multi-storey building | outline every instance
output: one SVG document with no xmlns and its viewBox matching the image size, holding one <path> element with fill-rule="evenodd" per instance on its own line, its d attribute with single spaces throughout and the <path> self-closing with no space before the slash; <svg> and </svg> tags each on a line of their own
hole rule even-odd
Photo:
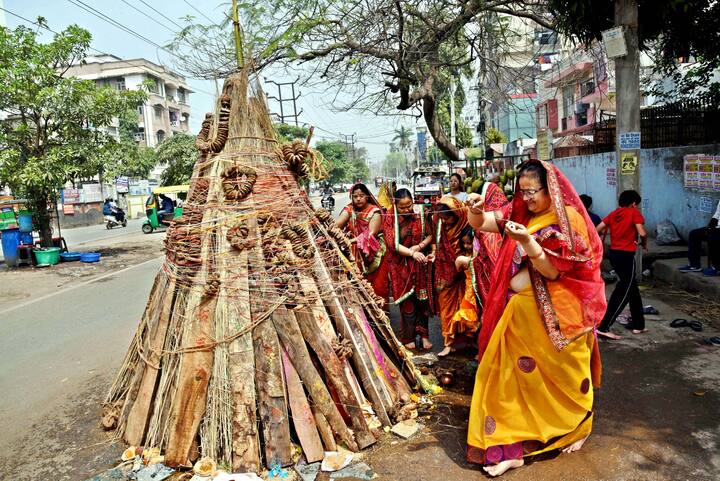
<svg viewBox="0 0 720 481">
<path fill-rule="evenodd" d="M 148 91 L 148 99 L 143 105 L 138 107 L 138 117 L 137 128 L 134 135 L 137 142 L 152 148 L 176 132 L 188 132 L 190 115 L 189 96 L 192 92 L 186 82 L 184 77 L 163 67 L 145 59 L 124 60 L 112 55 L 88 56 L 84 64 L 71 67 L 66 75 L 95 81 L 98 85 L 111 87 L 120 90 L 130 89 L 135 90 L 143 88 Z M 118 136 L 118 123 L 116 120 L 107 130 Z"/>
</svg>

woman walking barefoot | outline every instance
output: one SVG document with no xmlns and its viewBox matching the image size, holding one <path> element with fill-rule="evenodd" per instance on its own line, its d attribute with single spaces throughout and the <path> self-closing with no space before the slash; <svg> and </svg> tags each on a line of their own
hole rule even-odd
<svg viewBox="0 0 720 481">
<path fill-rule="evenodd" d="M 418 206 L 418 212 L 415 211 L 412 195 L 409 190 L 403 188 L 396 191 L 394 195 L 393 206 L 386 214 L 383 229 L 387 247 L 387 261 L 391 287 L 394 303 L 400 307 L 401 319 L 399 339 L 408 348 L 432 349 L 428 336 L 428 318 L 433 309 L 432 283 L 431 272 L 427 257 L 432 260 L 432 239 L 431 226 L 423 205 Z M 416 346 L 415 340 L 418 334 L 422 340 L 422 346 Z"/>
<path fill-rule="evenodd" d="M 463 326 L 452 322 L 453 317 L 460 307 L 465 291 L 465 277 L 464 272 L 456 268 L 456 258 L 462 254 L 461 235 L 467 224 L 467 209 L 463 203 L 451 196 L 444 196 L 438 203 L 436 210 L 437 235 L 436 243 L 435 280 L 435 289 L 437 293 L 437 304 L 445 347 L 438 355 L 445 356 L 454 350 L 459 339 L 455 336 L 461 333 L 454 330 Z"/>
<path fill-rule="evenodd" d="M 483 202 L 479 195 L 471 195 L 468 200 L 470 207 L 469 222 L 477 229 L 492 232 L 504 231 L 505 235 L 485 312 L 479 338 L 480 360 L 471 404 L 467 455 L 468 461 L 483 464 L 485 471 L 494 477 L 523 465 L 525 456 L 563 448 L 570 452 L 580 448 L 590 433 L 592 425 L 593 387 L 599 387 L 601 369 L 594 329 L 605 311 L 604 283 L 600 276 L 601 242 L 573 187 L 557 168 L 545 162 L 530 161 L 522 166 L 509 217 L 498 211 L 491 213 L 483 212 Z"/>
</svg>

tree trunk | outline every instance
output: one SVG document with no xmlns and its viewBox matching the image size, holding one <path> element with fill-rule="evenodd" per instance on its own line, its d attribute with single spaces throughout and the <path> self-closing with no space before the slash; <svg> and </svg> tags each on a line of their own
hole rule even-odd
<svg viewBox="0 0 720 481">
<path fill-rule="evenodd" d="M 37 223 L 40 236 L 41 244 L 44 247 L 53 247 L 52 234 L 52 219 L 50 211 L 47 206 L 50 204 L 49 197 L 50 196 L 42 195 L 38 197 L 30 197 L 29 205 L 31 213 L 34 217 Z"/>
<path fill-rule="evenodd" d="M 452 145 L 451 141 L 447 136 L 436 114 L 436 101 L 434 95 L 428 94 L 423 97 L 423 115 L 429 130 L 439 149 L 453 162 L 460 161 L 459 152 L 456 146 Z"/>
</svg>

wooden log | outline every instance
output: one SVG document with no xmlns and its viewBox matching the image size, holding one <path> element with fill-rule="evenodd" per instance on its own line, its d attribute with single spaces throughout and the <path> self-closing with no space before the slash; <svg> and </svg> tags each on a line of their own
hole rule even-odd
<svg viewBox="0 0 720 481">
<path fill-rule="evenodd" d="M 324 453 L 320 436 L 317 429 L 311 409 L 304 392 L 301 380 L 296 370 L 288 358 L 287 353 L 283 352 L 283 362 L 288 396 L 294 427 L 305 456 L 308 463 L 312 463 L 323 459 Z"/>
<path fill-rule="evenodd" d="M 374 366 L 363 337 L 357 328 L 353 330 L 354 320 L 352 323 L 346 314 L 339 296 L 333 286 L 333 281 L 317 251 L 317 246 L 311 235 L 311 239 L 316 249 L 314 264 L 314 272 L 318 283 L 325 289 L 321 293 L 325 305 L 335 319 L 338 332 L 353 343 L 353 354 L 352 358 L 361 382 L 369 396 L 376 414 L 381 422 L 385 425 L 391 425 L 390 419 L 386 411 L 382 393 L 383 389 L 374 370 Z"/>
<path fill-rule="evenodd" d="M 144 367 L 138 391 L 128 417 L 123 438 L 130 445 L 139 446 L 143 444 L 145 433 L 149 422 L 150 410 L 156 387 L 161 359 L 161 353 L 164 346 L 174 302 L 176 279 L 172 278 L 167 281 L 160 305 L 160 311 L 157 321 L 150 331 L 148 344 L 150 352 L 146 353 L 149 363 L 143 361 Z M 151 292 L 151 298 L 155 294 Z"/>
<path fill-rule="evenodd" d="M 272 322 L 268 318 L 253 329 L 253 340 L 255 355 L 255 378 L 259 416 L 263 432 L 263 447 L 265 452 L 266 466 L 282 465 L 287 466 L 293 464 L 288 409 L 286 401 L 285 382 L 283 376 L 282 353 L 279 341 Z M 255 295 L 250 299 L 250 310 L 254 323 L 265 314 L 271 303 L 268 297 L 269 290 L 266 281 L 265 262 L 260 245 L 249 252 L 249 271 L 251 282 L 250 286 Z M 250 236 L 259 236 L 256 217 L 249 220 Z M 257 285 L 252 285 L 253 279 L 257 280 Z"/>
<path fill-rule="evenodd" d="M 232 341 L 229 347 L 229 360 L 230 382 L 232 393 L 232 471 L 237 472 L 259 472 L 262 468 L 260 452 L 260 444 L 257 427 L 255 378 L 255 365 L 252 333 L 248 333 Z M 239 254 L 235 267 L 237 270 L 236 275 L 228 287 L 235 300 L 227 306 L 230 311 L 230 318 L 235 320 L 233 327 L 237 332 L 251 324 L 248 270 L 248 253 L 244 251 Z"/>
<path fill-rule="evenodd" d="M 331 344 L 338 341 L 337 334 L 330 318 L 321 298 L 320 293 L 314 279 L 300 271 L 298 275 L 300 283 L 303 293 L 308 300 L 303 308 L 310 311 L 314 317 L 320 332 L 326 341 Z M 357 405 L 362 406 L 370 405 L 364 394 L 350 363 L 349 359 L 341 359 L 346 379 L 352 389 Z"/>
<path fill-rule="evenodd" d="M 362 410 L 345 378 L 343 366 L 330 344 L 323 337 L 317 335 L 317 324 L 312 313 L 298 309 L 293 311 L 303 336 L 319 358 L 328 379 L 335 388 L 340 401 L 351 418 L 358 446 L 362 449 L 373 444 L 377 441 L 369 429 Z"/>
<path fill-rule="evenodd" d="M 314 367 L 308 350 L 294 315 L 284 307 L 278 307 L 272 317 L 278 336 L 286 350 L 293 365 L 297 370 L 317 409 L 326 417 L 334 432 L 338 434 L 350 450 L 355 452 L 359 450 L 352 433 L 345 424 L 331 397 L 329 392 L 320 375 Z"/>
<path fill-rule="evenodd" d="M 165 458 L 165 464 L 172 467 L 187 464 L 193 442 L 198 433 L 199 426 L 206 409 L 207 390 L 214 357 L 213 349 L 206 349 L 185 353 L 181 362 L 176 393 L 169 421 L 169 435 Z M 214 336 L 213 322 L 217 299 L 216 297 L 204 297 L 188 319 L 192 324 L 189 338 L 183 343 L 183 347 L 204 347 Z"/>
<path fill-rule="evenodd" d="M 311 408 L 317 428 L 323 442 L 326 451 L 337 451 L 337 445 L 330 425 L 325 417 L 316 407 L 312 406 Z"/>
</svg>

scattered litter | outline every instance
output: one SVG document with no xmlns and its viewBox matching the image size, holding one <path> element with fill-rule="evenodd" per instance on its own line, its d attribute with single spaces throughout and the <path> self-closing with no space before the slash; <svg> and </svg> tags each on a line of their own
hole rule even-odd
<svg viewBox="0 0 720 481">
<path fill-rule="evenodd" d="M 296 464 L 294 468 L 302 480 L 303 481 L 315 481 L 316 478 L 320 470 L 321 466 L 320 462 L 309 464 Z"/>
<path fill-rule="evenodd" d="M 438 385 L 438 381 L 433 374 L 424 375 L 417 373 L 418 384 L 419 384 L 421 389 L 425 391 L 426 393 L 435 395 L 440 393 L 444 390 Z"/>
<path fill-rule="evenodd" d="M 333 472 L 342 469 L 351 463 L 354 455 L 349 451 L 339 447 L 337 451 L 326 452 L 321 465 L 321 470 L 327 472 Z"/>
<path fill-rule="evenodd" d="M 276 460 L 271 466 L 271 468 L 268 473 L 268 479 L 285 479 L 289 477 L 289 472 L 280 465 Z"/>
<path fill-rule="evenodd" d="M 254 473 L 228 473 L 224 471 L 218 471 L 216 475 L 212 477 L 212 481 L 262 481 L 261 477 Z M 199 477 L 199 481 L 206 481 L 210 478 L 204 477 Z M 197 475 L 190 479 L 190 481 L 193 481 Z"/>
<path fill-rule="evenodd" d="M 433 353 L 427 353 L 422 355 L 414 356 L 412 358 L 413 363 L 417 366 L 426 366 L 431 367 L 440 360 L 437 355 Z"/>
<path fill-rule="evenodd" d="M 697 397 L 701 397 L 705 396 L 706 392 L 705 390 L 697 390 L 692 393 L 692 395 Z"/>
<path fill-rule="evenodd" d="M 136 447 L 134 446 L 130 446 L 122 453 L 121 458 L 122 461 L 129 461 L 134 459 L 136 455 Z"/>
<path fill-rule="evenodd" d="M 391 429 L 389 426 L 384 426 L 383 429 L 384 432 L 389 433 Z"/>
<path fill-rule="evenodd" d="M 396 421 L 401 421 L 410 419 L 414 419 L 418 417 L 417 404 L 410 402 L 401 407 L 397 412 Z"/>
<path fill-rule="evenodd" d="M 174 470 L 162 464 L 155 464 L 141 469 L 135 473 L 135 479 L 138 481 L 161 481 L 167 478 L 174 473 Z"/>
<path fill-rule="evenodd" d="M 415 434 L 421 429 L 423 428 L 423 425 L 419 423 L 414 419 L 408 419 L 400 422 L 394 425 L 391 430 L 393 433 L 405 439 L 409 438 Z"/>
<path fill-rule="evenodd" d="M 124 464 L 108 470 L 103 473 L 97 475 L 84 481 L 126 481 L 133 466 L 129 463 L 124 463 Z"/>
<path fill-rule="evenodd" d="M 339 479 L 348 478 L 366 480 L 370 480 L 375 479 L 376 475 L 370 466 L 365 463 L 359 463 L 349 466 L 331 474 L 329 479 Z"/>
<path fill-rule="evenodd" d="M 217 466 L 214 460 L 208 457 L 204 457 L 195 463 L 193 467 L 193 472 L 197 475 L 206 477 L 215 475 L 217 471 Z"/>
</svg>

